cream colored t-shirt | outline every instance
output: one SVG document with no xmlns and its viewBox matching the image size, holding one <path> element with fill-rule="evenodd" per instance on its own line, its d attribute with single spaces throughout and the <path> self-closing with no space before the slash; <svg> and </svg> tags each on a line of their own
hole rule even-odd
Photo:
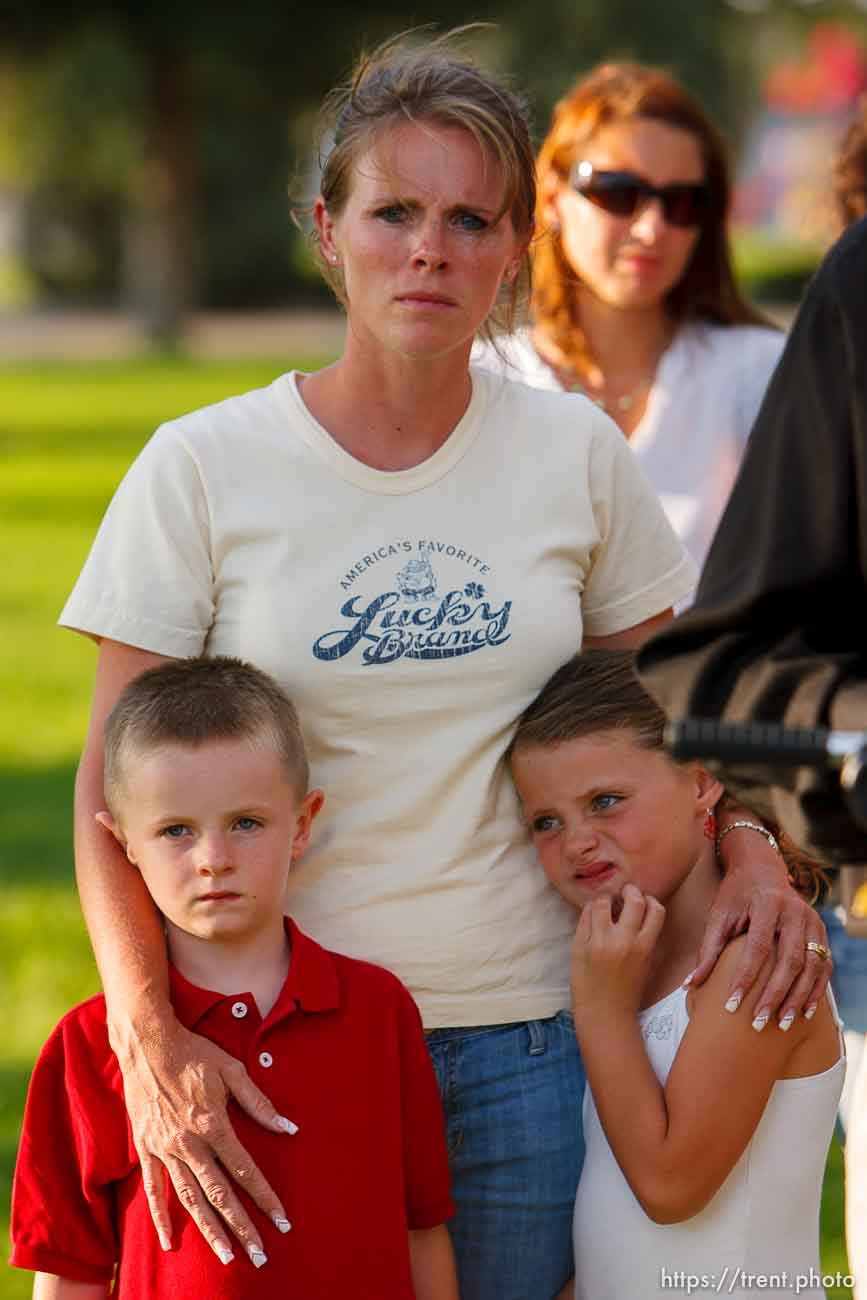
<svg viewBox="0 0 867 1300">
<path fill-rule="evenodd" d="M 549 886 L 535 859 L 502 758 L 517 718 L 553 671 L 581 646 L 582 632 L 603 636 L 628 628 L 674 604 L 694 584 L 694 570 L 616 426 L 583 397 L 537 391 L 476 370 L 470 406 L 444 445 L 423 464 L 397 473 L 373 470 L 349 456 L 307 412 L 292 376 L 162 426 L 132 466 L 107 511 L 87 563 L 60 618 L 63 625 L 170 656 L 229 653 L 251 660 L 281 681 L 298 705 L 310 751 L 312 778 L 328 795 L 311 847 L 290 888 L 289 908 L 302 927 L 330 948 L 386 965 L 412 989 L 428 1027 L 498 1023 L 550 1015 L 567 1004 L 567 948 L 575 917 Z"/>
</svg>

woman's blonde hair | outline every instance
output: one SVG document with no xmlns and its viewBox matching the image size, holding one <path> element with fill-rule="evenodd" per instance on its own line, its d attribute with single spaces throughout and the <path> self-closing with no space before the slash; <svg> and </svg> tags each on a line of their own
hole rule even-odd
<svg viewBox="0 0 867 1300">
<path fill-rule="evenodd" d="M 517 236 L 531 238 L 536 203 L 535 166 L 524 101 L 501 81 L 452 48 L 456 39 L 481 25 L 472 23 L 433 39 L 419 40 L 416 32 L 401 34 L 360 58 L 347 84 L 332 91 L 323 105 L 322 138 L 331 141 L 322 168 L 320 191 L 331 218 L 338 216 L 348 199 L 354 166 L 383 133 L 404 122 L 463 128 L 473 136 L 504 186 L 496 217 L 508 214 Z M 525 253 L 519 273 L 506 287 L 488 323 L 496 329 L 512 330 L 520 301 L 529 295 L 529 260 Z M 341 273 L 319 254 L 322 273 L 340 302 L 347 304 Z"/>
<path fill-rule="evenodd" d="M 565 257 L 559 232 L 546 227 L 544 208 L 550 198 L 551 182 L 568 183 L 569 171 L 580 158 L 583 149 L 600 129 L 624 122 L 649 119 L 687 131 L 697 139 L 704 161 L 711 202 L 692 257 L 682 278 L 667 294 L 666 307 L 674 320 L 701 319 L 724 325 L 770 323 L 745 300 L 736 284 L 726 230 L 731 194 L 731 179 L 724 140 L 697 100 L 663 69 L 630 62 L 600 64 L 576 84 L 554 109 L 551 126 L 540 151 L 536 170 L 539 188 L 536 250 L 534 255 L 532 309 L 537 325 L 562 358 L 562 365 L 579 373 L 590 354 L 581 325 L 576 291 L 577 274 Z"/>
</svg>

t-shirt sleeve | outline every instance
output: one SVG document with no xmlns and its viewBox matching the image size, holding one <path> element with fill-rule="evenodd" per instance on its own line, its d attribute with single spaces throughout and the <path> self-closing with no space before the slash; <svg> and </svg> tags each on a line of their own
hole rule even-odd
<svg viewBox="0 0 867 1300">
<path fill-rule="evenodd" d="M 695 566 L 671 527 L 656 494 L 616 425 L 598 412 L 593 427 L 589 467 L 591 500 L 598 540 L 583 591 L 582 610 L 585 636 L 607 636 L 626 630 L 664 611 L 691 593 L 698 579 Z"/>
<path fill-rule="evenodd" d="M 407 1223 L 410 1230 L 432 1228 L 452 1217 L 456 1211 L 451 1196 L 444 1119 L 435 1074 L 425 1042 L 419 1011 L 407 990 L 401 984 L 398 999 L 398 1030 L 400 1038 L 401 1108 Z"/>
<path fill-rule="evenodd" d="M 213 619 L 214 607 L 209 513 L 205 489 L 195 456 L 172 424 L 159 429 L 127 472 L 108 508 L 82 572 L 62 612 L 59 623 L 97 638 L 105 637 L 172 658 L 200 654 Z"/>
<path fill-rule="evenodd" d="M 104 1068 L 111 1053 L 94 1044 L 68 1016 L 51 1035 L 38 1060 L 31 1078 L 13 1186 L 11 1218 L 12 1265 L 83 1282 L 99 1283 L 111 1280 L 119 1253 L 115 1213 L 115 1182 L 134 1166 L 122 1095 L 110 1085 Z"/>
</svg>

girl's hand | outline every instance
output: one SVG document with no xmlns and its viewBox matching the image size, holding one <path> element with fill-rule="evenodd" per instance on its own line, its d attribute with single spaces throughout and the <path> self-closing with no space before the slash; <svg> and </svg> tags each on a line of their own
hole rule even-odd
<svg viewBox="0 0 867 1300">
<path fill-rule="evenodd" d="M 295 1132 L 295 1126 L 278 1114 L 263 1093 L 253 1084 L 241 1063 L 207 1040 L 177 1025 L 170 1032 L 164 1024 L 149 1040 L 129 1035 L 122 1051 L 115 1048 L 123 1075 L 125 1101 L 142 1170 L 143 1183 L 152 1217 L 163 1249 L 171 1248 L 171 1230 L 162 1165 L 167 1170 L 178 1197 L 217 1256 L 226 1264 L 233 1253 L 228 1228 L 257 1266 L 267 1260 L 263 1242 L 232 1186 L 237 1182 L 282 1233 L 290 1230 L 284 1208 L 235 1134 L 225 1108 L 230 1094 L 252 1118 L 278 1134 Z"/>
<path fill-rule="evenodd" d="M 802 1011 L 811 1016 L 831 979 L 832 961 L 807 948 L 807 942 L 829 947 L 826 930 L 816 911 L 790 886 L 782 858 L 762 837 L 745 828 L 727 835 L 725 843 L 731 854 L 726 863 L 726 871 L 707 923 L 692 983 L 698 986 L 706 980 L 727 943 L 735 936 L 747 932 L 746 942 L 729 988 L 726 1010 L 736 1011 L 757 980 L 769 957 L 776 958 L 754 1001 L 761 1015 L 771 1018 L 779 1008 L 779 1021 Z"/>
<path fill-rule="evenodd" d="M 576 1018 L 589 1010 L 597 1017 L 625 1011 L 632 1017 L 637 1012 L 648 976 L 653 952 L 665 918 L 665 909 L 656 899 L 642 893 L 635 885 L 626 884 L 622 893 L 622 906 L 618 918 L 614 918 L 611 898 L 597 898 L 583 907 L 572 946 L 571 971 L 573 1011 Z"/>
</svg>

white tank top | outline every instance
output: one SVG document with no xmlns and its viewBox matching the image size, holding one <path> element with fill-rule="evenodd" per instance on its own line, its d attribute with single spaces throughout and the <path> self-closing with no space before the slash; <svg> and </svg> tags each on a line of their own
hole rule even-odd
<svg viewBox="0 0 867 1300">
<path fill-rule="evenodd" d="M 777 1297 L 805 1296 L 824 1297 L 819 1256 L 819 1210 L 823 1175 L 845 1071 L 843 1050 L 836 1064 L 818 1075 L 777 1081 L 750 1143 L 716 1195 L 698 1215 L 680 1224 L 658 1225 L 646 1215 L 633 1194 L 607 1142 L 589 1087 L 584 1096 L 585 1160 L 576 1199 L 573 1230 L 576 1266 L 575 1300 L 644 1300 L 651 1297 L 717 1294 L 751 1300 L 758 1294 Z M 646 1050 L 657 1078 L 664 1085 L 689 1022 L 686 990 L 679 988 L 639 1014 Z"/>
</svg>

